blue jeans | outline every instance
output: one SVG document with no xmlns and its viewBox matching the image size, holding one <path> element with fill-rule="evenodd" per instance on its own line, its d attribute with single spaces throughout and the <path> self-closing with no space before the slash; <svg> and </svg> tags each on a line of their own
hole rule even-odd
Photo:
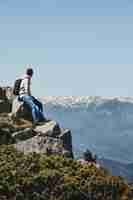
<svg viewBox="0 0 133 200">
<path fill-rule="evenodd" d="M 45 118 L 43 112 L 43 108 L 42 103 L 35 98 L 36 97 L 30 96 L 26 95 L 28 96 L 24 96 L 18 99 L 22 100 L 31 110 L 32 112 L 33 121 L 36 122 L 40 122 L 45 120 Z"/>
</svg>

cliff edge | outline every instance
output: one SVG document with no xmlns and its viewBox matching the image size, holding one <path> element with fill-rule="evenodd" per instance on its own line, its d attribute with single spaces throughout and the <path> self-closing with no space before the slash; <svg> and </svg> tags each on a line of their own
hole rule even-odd
<svg viewBox="0 0 133 200">
<path fill-rule="evenodd" d="M 16 101 L 13 96 L 12 93 L 12 89 L 9 87 L 0 87 L 0 145 L 4 144 L 9 145 L 13 145 L 17 150 L 22 151 L 26 154 L 35 152 L 38 153 L 50 154 L 61 155 L 68 157 L 72 157 L 73 159 L 72 142 L 72 135 L 70 130 L 61 128 L 59 124 L 53 120 L 50 120 L 37 126 L 33 126 L 31 121 L 27 119 L 28 114 L 27 113 L 24 109 L 17 108 L 19 109 L 15 112 L 17 113 L 12 112 L 12 106 L 14 101 Z M 23 107 L 22 103 L 19 107 Z M 29 113 L 30 117 L 31 113 Z"/>
</svg>

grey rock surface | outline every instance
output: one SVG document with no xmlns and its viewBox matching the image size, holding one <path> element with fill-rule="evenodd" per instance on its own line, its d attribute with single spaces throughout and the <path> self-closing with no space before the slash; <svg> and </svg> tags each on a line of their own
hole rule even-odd
<svg viewBox="0 0 133 200">
<path fill-rule="evenodd" d="M 18 141 L 15 145 L 15 146 L 19 151 L 23 151 L 25 154 L 33 152 L 40 153 L 54 154 L 63 155 L 69 157 L 73 157 L 72 146 L 72 138 L 71 133 L 69 130 L 65 130 L 65 129 L 61 131 L 61 130 L 58 123 L 54 121 L 50 121 L 48 122 L 38 126 L 33 129 L 26 129 L 13 134 L 13 135 Z"/>
<path fill-rule="evenodd" d="M 15 118 L 22 118 L 26 120 L 32 121 L 32 114 L 30 108 L 26 106 L 23 102 L 17 100 L 19 99 L 16 97 L 15 97 L 12 102 L 12 116 Z"/>
<path fill-rule="evenodd" d="M 37 133 L 31 128 L 25 128 L 24 130 L 20 130 L 13 133 L 12 135 L 13 139 L 17 142 L 26 140 L 36 135 Z"/>
<path fill-rule="evenodd" d="M 47 154 L 49 151 L 51 155 L 52 154 L 58 154 L 56 155 L 62 154 L 63 150 L 62 144 L 61 140 L 53 138 L 47 137 L 45 137 L 37 135 L 38 136 L 35 136 L 27 140 L 23 141 L 20 142 L 14 145 L 19 151 L 23 151 L 25 154 L 34 152 L 39 153 L 43 153 Z"/>
<path fill-rule="evenodd" d="M 40 125 L 36 125 L 36 126 L 32 124 L 32 115 L 31 110 L 29 110 L 23 102 L 18 101 L 17 97 L 13 96 L 11 87 L 0 87 L 0 145 L 5 144 L 10 145 L 10 144 L 14 145 L 17 149 L 24 152 L 25 154 L 33 152 L 40 153 L 53 154 L 57 154 L 69 157 L 73 157 L 72 146 L 72 138 L 71 131 L 63 129 L 60 128 L 59 124 L 55 121 L 53 120 L 42 123 Z"/>
<path fill-rule="evenodd" d="M 64 151 L 64 154 L 68 154 L 68 152 L 71 152 L 72 153 L 71 156 L 73 157 L 72 144 L 72 135 L 70 130 L 68 129 L 61 129 L 61 135 L 60 133 L 59 137 L 63 142 L 63 146 L 66 151 L 65 153 Z"/>
<path fill-rule="evenodd" d="M 10 96 L 8 96 L 8 92 L 9 88 L 8 90 L 9 87 L 0 87 L 0 113 L 10 113 L 11 111 L 12 106 L 11 102 L 8 97 Z"/>
<path fill-rule="evenodd" d="M 37 126 L 35 129 L 36 132 L 40 133 L 40 135 L 44 136 L 55 137 L 59 136 L 61 132 L 61 130 L 58 123 L 54 121 L 51 121 L 43 125 Z"/>
</svg>

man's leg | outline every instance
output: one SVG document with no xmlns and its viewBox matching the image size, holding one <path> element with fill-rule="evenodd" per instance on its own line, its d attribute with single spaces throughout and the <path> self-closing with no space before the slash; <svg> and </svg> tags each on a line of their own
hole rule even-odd
<svg viewBox="0 0 133 200">
<path fill-rule="evenodd" d="M 43 108 L 43 104 L 38 100 L 34 97 L 32 96 L 33 101 L 37 106 L 39 109 L 37 113 L 38 113 L 38 118 L 40 122 L 42 121 L 46 121 L 46 119 L 44 115 Z"/>
<path fill-rule="evenodd" d="M 42 122 L 46 121 L 46 117 L 45 119 L 43 112 L 39 111 L 39 121 Z"/>
<path fill-rule="evenodd" d="M 32 95 L 33 101 L 38 107 L 41 112 L 43 112 L 43 104 L 37 99 L 33 96 Z"/>
<path fill-rule="evenodd" d="M 34 102 L 33 101 L 32 97 L 30 96 L 24 96 L 23 98 L 23 102 L 28 106 L 29 106 L 32 112 L 33 121 L 36 122 L 39 120 L 38 115 L 38 109 Z"/>
</svg>

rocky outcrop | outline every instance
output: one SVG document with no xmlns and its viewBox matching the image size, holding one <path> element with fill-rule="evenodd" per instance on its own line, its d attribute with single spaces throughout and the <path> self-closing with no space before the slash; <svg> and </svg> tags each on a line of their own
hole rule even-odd
<svg viewBox="0 0 133 200">
<path fill-rule="evenodd" d="M 13 91 L 11 87 L 0 87 L 0 113 L 12 113 L 12 117 L 16 118 L 19 119 L 17 118 L 22 118 L 26 120 L 32 121 L 32 116 L 31 111 L 27 106 L 23 104 L 23 102 L 18 101 L 18 98 L 13 95 Z"/>
<path fill-rule="evenodd" d="M 9 145 L 11 144 L 15 146 L 19 151 L 23 151 L 25 154 L 33 152 L 40 153 L 52 154 L 63 155 L 66 157 L 73 157 L 72 146 L 72 139 L 70 130 L 62 130 L 57 122 L 53 121 L 49 121 L 41 125 L 34 127 L 33 127 L 31 122 L 24 120 L 20 119 L 15 123 L 17 124 L 14 123 L 9 115 L 3 114 L 5 115 L 0 115 L 0 145 L 5 144 Z"/>
<path fill-rule="evenodd" d="M 4 113 L 3 112 L 7 113 L 11 112 L 12 105 L 11 101 L 11 97 L 12 97 L 10 89 L 12 88 L 9 87 L 0 87 L 0 113 Z"/>
<path fill-rule="evenodd" d="M 38 126 L 34 129 L 30 129 L 28 128 L 23 131 L 18 132 L 13 134 L 13 136 L 17 142 L 15 145 L 16 148 L 20 151 L 22 151 L 27 154 L 32 152 L 41 153 L 63 155 L 66 157 L 73 157 L 72 146 L 72 142 L 71 131 L 69 130 L 64 130 L 60 129 L 59 124 L 58 125 L 55 121 L 51 121 L 41 126 Z"/>
<path fill-rule="evenodd" d="M 12 100 L 13 96 L 12 89 L 11 87 L 0 87 L 0 99 L 6 100 L 9 99 L 7 100 Z"/>
<path fill-rule="evenodd" d="M 24 152 L 25 154 L 33 152 L 40 153 L 64 155 L 66 156 L 73 157 L 72 146 L 71 132 L 69 131 L 62 131 L 60 128 L 59 124 L 54 121 L 50 121 L 48 122 L 43 124 L 35 127 L 36 128 L 27 128 L 23 130 L 17 132 L 13 134 L 13 139 L 17 140 L 16 141 L 15 147 L 19 150 Z M 69 137 L 69 142 L 68 140 Z"/>
<path fill-rule="evenodd" d="M 0 106 L 0 145 L 4 144 L 8 145 L 12 145 L 16 147 L 19 151 L 23 151 L 25 154 L 33 152 L 40 153 L 44 153 L 49 155 L 52 154 L 64 155 L 66 157 L 73 157 L 72 144 L 72 138 L 71 131 L 66 129 L 61 129 L 58 123 L 54 121 L 50 120 L 44 123 L 41 123 L 41 125 L 33 126 L 31 112 L 26 106 L 11 95 L 11 90 L 8 89 L 0 88 L 0 99 L 2 102 L 2 109 Z M 12 114 L 11 112 L 12 109 Z"/>
<path fill-rule="evenodd" d="M 36 133 L 37 132 L 42 136 L 57 137 L 61 134 L 61 130 L 59 126 L 59 124 L 58 124 L 54 121 L 48 121 L 50 122 L 40 126 L 37 126 L 35 129 Z"/>
<path fill-rule="evenodd" d="M 68 129 L 62 129 L 61 131 L 61 135 L 60 133 L 59 137 L 63 142 L 63 146 L 65 150 L 63 153 L 65 155 L 69 154 L 70 151 L 71 153 L 72 158 L 73 156 L 73 155 L 72 151 L 73 153 L 72 144 L 72 135 L 70 130 Z"/>
<path fill-rule="evenodd" d="M 15 119 L 20 119 L 22 118 L 26 120 L 32 121 L 32 114 L 30 108 L 21 101 L 20 100 L 19 102 L 17 97 L 14 97 L 13 101 L 12 99 L 12 117 Z"/>
</svg>

